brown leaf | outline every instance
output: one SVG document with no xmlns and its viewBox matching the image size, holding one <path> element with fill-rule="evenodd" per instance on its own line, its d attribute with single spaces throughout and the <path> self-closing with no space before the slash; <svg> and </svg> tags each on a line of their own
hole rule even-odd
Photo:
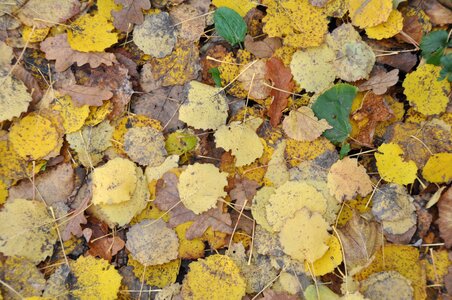
<svg viewBox="0 0 452 300">
<path fill-rule="evenodd" d="M 32 104 L 36 104 L 43 97 L 43 93 L 36 78 L 29 72 L 23 67 L 20 65 L 15 65 L 17 66 L 13 69 L 12 73 L 15 77 L 23 82 L 27 88 L 27 90 L 32 96 L 32 100 L 33 98 Z"/>
<path fill-rule="evenodd" d="M 404 72 L 410 72 L 417 63 L 417 55 L 410 53 L 406 52 L 402 52 L 392 55 L 378 56 L 376 59 L 378 63 L 386 64 L 390 66 L 400 70 Z"/>
<path fill-rule="evenodd" d="M 77 63 L 78 67 L 88 63 L 92 68 L 96 68 L 103 64 L 110 66 L 117 62 L 114 54 L 105 52 L 80 52 L 72 49 L 67 41 L 67 33 L 63 34 L 60 34 L 54 37 L 49 37 L 40 44 L 40 48 L 46 55 L 46 59 L 51 60 L 55 60 L 55 68 L 57 72 L 61 72 L 70 67 L 73 63 Z"/>
<path fill-rule="evenodd" d="M 168 172 L 163 175 L 162 179 L 158 180 L 156 188 L 156 198 L 154 202 L 158 208 L 165 211 L 170 210 L 170 219 L 167 223 L 173 228 L 180 224 L 190 221 L 193 221 L 192 226 L 187 230 L 186 235 L 187 239 L 191 239 L 201 237 L 205 231 L 210 227 L 214 230 L 232 234 L 232 230 L 231 226 L 232 222 L 229 214 L 222 212 L 220 208 L 213 208 L 199 215 L 194 214 L 192 211 L 187 209 L 180 200 L 177 187 L 178 179 L 176 175 L 170 172 Z"/>
<path fill-rule="evenodd" d="M 71 96 L 72 99 L 75 105 L 79 107 L 84 105 L 95 106 L 100 106 L 103 104 L 103 100 L 107 100 L 111 98 L 114 94 L 109 90 L 94 86 L 86 86 L 74 84 L 67 86 L 63 87 L 58 90 L 62 94 Z"/>
<path fill-rule="evenodd" d="M 439 214 L 438 224 L 441 238 L 444 240 L 446 247 L 450 248 L 452 245 L 452 187 L 449 187 L 446 192 L 443 193 L 437 205 L 438 206 Z"/>
<path fill-rule="evenodd" d="M 61 202 L 66 203 L 74 188 L 74 171 L 70 163 L 64 163 L 52 168 L 48 169 L 43 173 L 35 178 L 34 184 L 27 179 L 22 181 L 17 185 L 10 188 L 8 201 L 18 198 L 27 199 L 31 199 L 35 198 L 39 200 L 43 199 L 47 205 L 53 205 L 54 203 Z"/>
<path fill-rule="evenodd" d="M 389 106 L 386 103 L 383 96 L 376 95 L 372 92 L 368 92 L 365 96 L 361 108 L 352 114 L 351 118 L 358 123 L 363 120 L 368 120 L 363 127 L 359 127 L 359 132 L 355 139 L 355 140 L 363 145 L 371 147 L 373 146 L 373 139 L 376 128 L 379 122 L 389 120 L 393 117 L 393 113 Z"/>
<path fill-rule="evenodd" d="M 62 23 L 80 12 L 81 5 L 79 0 L 67 0 L 63 1 L 55 0 L 48 0 L 44 1 L 40 0 L 30 0 L 26 1 L 19 1 L 23 4 L 17 13 L 17 16 L 23 24 L 31 27 L 35 26 L 37 28 L 44 28 L 53 26 L 58 23 Z M 7 4 L 6 1 L 2 1 L 2 11 L 4 5 L 9 6 L 11 2 Z M 18 1 L 12 1 L 13 3 Z"/>
<path fill-rule="evenodd" d="M 395 85 L 398 81 L 399 77 L 398 78 L 399 70 L 395 69 L 389 72 L 381 71 L 374 75 L 369 79 L 362 83 L 358 87 L 359 91 L 363 91 L 372 90 L 374 94 L 379 95 L 385 94 L 388 88 Z"/>
<path fill-rule="evenodd" d="M 256 99 L 266 99 L 269 95 L 272 89 L 269 87 L 269 83 L 266 77 L 267 69 L 267 65 L 263 59 L 249 63 L 241 68 L 240 75 L 237 79 L 242 85 L 245 90 L 247 90 L 250 97 Z"/>
<path fill-rule="evenodd" d="M 125 243 L 120 237 L 108 235 L 109 231 L 108 225 L 94 218 L 90 218 L 87 228 L 91 229 L 91 236 L 88 245 L 91 248 L 86 252 L 93 256 L 97 256 L 107 260 L 111 261 L 112 257 L 117 254 L 120 250 L 124 248 Z"/>
<path fill-rule="evenodd" d="M 309 0 L 310 4 L 317 7 L 323 7 L 327 4 L 328 0 Z"/>
<path fill-rule="evenodd" d="M 213 47 L 209 48 L 206 52 L 201 59 L 200 63 L 202 68 L 202 79 L 206 84 L 213 85 L 215 84 L 213 80 L 212 76 L 209 72 L 210 69 L 217 67 L 221 65 L 220 61 L 224 60 L 225 56 L 228 54 L 227 50 L 223 45 L 219 44 L 220 45 L 213 45 Z M 219 61 L 217 61 L 210 59 L 207 57 L 211 57 L 217 60 Z"/>
<path fill-rule="evenodd" d="M 244 44 L 246 49 L 257 57 L 260 58 L 267 58 L 271 57 L 276 49 L 281 48 L 282 44 L 280 39 L 275 37 L 267 37 L 263 40 L 258 41 L 254 41 L 253 37 L 249 35 L 248 34 L 245 38 Z"/>
<path fill-rule="evenodd" d="M 268 113 L 270 120 L 272 126 L 275 127 L 279 124 L 281 119 L 283 110 L 287 107 L 288 101 L 287 99 L 292 91 L 294 87 L 294 83 L 292 80 L 292 75 L 290 69 L 287 67 L 285 67 L 282 61 L 276 58 L 272 58 L 267 61 L 267 72 L 266 77 L 273 82 L 273 86 L 278 89 L 272 89 L 270 95 L 273 96 L 273 100 L 270 106 Z"/>
<path fill-rule="evenodd" d="M 423 35 L 428 32 L 425 32 L 423 27 L 426 27 L 426 24 L 431 24 L 422 10 L 418 10 L 410 7 L 407 7 L 401 10 L 403 16 L 403 26 L 402 33 L 398 33 L 395 37 L 399 40 L 403 41 L 407 43 L 411 44 L 413 40 L 419 44 L 421 40 Z M 425 16 L 427 18 L 422 18 Z"/>
<path fill-rule="evenodd" d="M 84 212 L 87 208 L 91 198 L 87 196 L 84 201 L 80 205 L 77 209 L 76 209 L 64 220 L 68 220 L 64 229 L 61 233 L 62 241 L 66 241 L 70 239 L 72 235 L 76 237 L 81 237 L 83 234 L 83 230 L 80 224 L 87 224 L 87 220 L 84 214 Z"/>
<path fill-rule="evenodd" d="M 147 10 L 151 8 L 151 4 L 149 0 L 115 0 L 116 4 L 122 4 L 122 10 L 118 11 L 112 11 L 112 16 L 114 17 L 113 24 L 116 28 L 124 32 L 130 32 L 133 28 L 133 24 L 142 24 L 144 20 L 143 14 L 143 10 Z"/>
<path fill-rule="evenodd" d="M 381 246 L 382 244 L 380 225 L 374 221 L 367 221 L 355 212 L 350 220 L 343 227 L 338 229 L 338 233 L 342 244 L 345 256 L 344 261 L 347 261 L 347 267 L 351 273 L 355 273 L 362 267 L 366 266 L 370 261 L 372 257 Z"/>
<path fill-rule="evenodd" d="M 430 21 L 436 24 L 441 25 L 448 24 L 452 24 L 452 10 L 444 6 L 436 0 L 418 0 L 411 4 L 415 7 L 420 6 L 430 18 Z"/>
<path fill-rule="evenodd" d="M 236 209 L 241 210 L 243 206 L 248 209 L 250 208 L 251 202 L 255 195 L 257 191 L 257 189 L 260 185 L 256 182 L 252 180 L 245 178 L 241 178 L 237 175 L 235 178 L 235 186 L 230 192 L 230 197 L 232 201 L 236 201 L 235 206 Z"/>
<path fill-rule="evenodd" d="M 429 230 L 433 219 L 433 217 L 431 213 L 429 213 L 427 209 L 417 201 L 415 201 L 414 204 L 416 208 L 417 222 L 417 234 L 420 238 L 424 238 Z"/>
<path fill-rule="evenodd" d="M 172 7 L 169 13 L 172 20 L 174 24 L 178 24 L 178 29 L 177 33 L 180 38 L 191 41 L 197 41 L 201 36 L 204 32 L 206 25 L 206 15 L 203 15 L 208 12 L 210 1 L 202 0 L 192 0 L 192 1 L 175 6 Z"/>
<path fill-rule="evenodd" d="M 448 271 L 448 275 L 447 273 L 444 277 L 444 281 L 446 289 L 449 293 L 450 294 L 452 294 L 452 266 L 449 266 Z M 449 257 L 450 259 L 450 256 Z"/>
</svg>

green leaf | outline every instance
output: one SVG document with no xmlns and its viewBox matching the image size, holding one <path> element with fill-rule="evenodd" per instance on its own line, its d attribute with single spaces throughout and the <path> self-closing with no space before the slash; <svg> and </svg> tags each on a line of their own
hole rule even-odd
<svg viewBox="0 0 452 300">
<path fill-rule="evenodd" d="M 165 143 L 165 147 L 169 155 L 176 154 L 180 156 L 189 152 L 195 148 L 198 142 L 198 138 L 194 135 L 187 132 L 181 131 L 179 130 L 170 134 L 169 134 Z"/>
<path fill-rule="evenodd" d="M 243 19 L 238 13 L 231 9 L 226 7 L 221 7 L 216 10 L 214 14 L 214 18 L 215 28 L 218 34 L 221 36 L 233 46 L 243 41 L 245 37 L 247 30 L 246 24 Z"/>
<path fill-rule="evenodd" d="M 420 44 L 420 47 L 422 51 L 422 57 L 426 58 L 428 64 L 440 65 L 440 60 L 443 54 L 444 50 L 448 45 L 448 35 L 447 31 L 443 30 L 439 30 L 431 32 L 423 37 Z"/>
<path fill-rule="evenodd" d="M 442 68 L 440 72 L 440 77 L 438 78 L 439 82 L 440 80 L 444 80 L 446 77 L 449 82 L 452 82 L 452 53 L 441 57 L 440 61 L 441 65 Z"/>
<path fill-rule="evenodd" d="M 326 130 L 323 134 L 327 139 L 334 143 L 341 143 L 346 139 L 351 131 L 351 125 L 349 121 L 349 116 L 353 100 L 357 93 L 357 88 L 348 84 L 337 84 L 318 97 L 312 108 L 316 116 L 320 119 L 325 119 L 334 128 Z"/>
<path fill-rule="evenodd" d="M 214 67 L 216 68 L 210 68 L 208 71 L 208 73 L 210 73 L 215 83 L 216 87 L 220 87 L 222 86 L 221 83 L 220 71 L 219 71 L 218 67 Z"/>
<path fill-rule="evenodd" d="M 349 143 L 346 143 L 342 145 L 339 153 L 340 159 L 342 159 L 350 152 L 351 148 L 351 147 Z"/>
</svg>

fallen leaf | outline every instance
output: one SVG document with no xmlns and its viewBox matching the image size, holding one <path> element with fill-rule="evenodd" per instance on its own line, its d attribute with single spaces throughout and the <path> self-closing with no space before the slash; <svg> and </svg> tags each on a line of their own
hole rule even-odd
<svg viewBox="0 0 452 300">
<path fill-rule="evenodd" d="M 17 13 L 17 17 L 25 24 L 31 27 L 35 26 L 38 28 L 50 27 L 58 23 L 62 23 L 80 12 L 81 5 L 79 0 L 71 0 L 62 2 L 57 0 L 44 1 L 36 0 L 32 0 L 28 1 L 22 1 L 21 6 Z"/>
<path fill-rule="evenodd" d="M 138 128 L 130 128 L 124 136 L 124 149 L 129 157 L 135 162 L 143 166 L 147 166 L 149 165 L 154 167 L 160 165 L 164 162 L 167 153 L 165 147 L 165 141 L 163 133 L 151 127 L 140 127 Z"/>
<path fill-rule="evenodd" d="M 126 246 L 134 259 L 135 259 L 145 266 L 159 265 L 168 262 L 177 258 L 179 243 L 176 233 L 172 229 L 168 228 L 165 222 L 160 219 L 156 220 L 145 220 L 132 226 L 127 233 L 127 239 Z"/>
<path fill-rule="evenodd" d="M 174 7 L 170 11 L 170 16 L 172 19 L 174 24 L 178 24 L 177 27 L 177 33 L 178 37 L 193 42 L 198 41 L 203 34 L 206 26 L 206 21 L 207 15 L 203 15 L 208 12 L 210 2 L 203 0 L 197 0 L 195 1 L 190 1 L 190 3 L 183 3 Z"/>
<path fill-rule="evenodd" d="M 376 222 L 367 220 L 355 212 L 345 226 L 338 228 L 338 232 L 345 256 L 344 260 L 347 264 L 347 269 L 350 275 L 352 275 L 358 272 L 372 261 L 373 257 L 382 245 L 381 232 L 380 225 Z"/>
<path fill-rule="evenodd" d="M 148 285 L 157 287 L 162 288 L 168 285 L 176 282 L 177 275 L 178 275 L 181 263 L 181 259 L 176 259 L 166 263 L 157 265 L 148 266 L 144 266 L 139 262 L 131 257 L 130 253 L 127 261 L 128 265 L 133 267 L 133 272 L 137 278 L 145 281 Z"/>
<path fill-rule="evenodd" d="M 292 80 L 292 74 L 289 68 L 285 67 L 282 61 L 276 58 L 272 58 L 267 61 L 267 76 L 269 80 L 273 83 L 272 86 L 276 89 L 272 89 L 270 94 L 273 98 L 273 99 L 267 114 L 270 116 L 270 121 L 272 126 L 275 127 L 279 124 L 282 116 L 282 112 L 286 109 L 288 102 L 287 98 L 289 97 L 294 87 L 294 84 Z"/>
<path fill-rule="evenodd" d="M 393 9 L 389 15 L 386 21 L 375 26 L 366 27 L 366 33 L 369 38 L 380 40 L 392 37 L 402 31 L 404 18 L 403 19 L 402 13 L 395 9 Z"/>
<path fill-rule="evenodd" d="M 23 82 L 10 76 L 6 77 L 0 77 L 2 88 L 0 92 L 0 107 L 2 108 L 0 111 L 0 122 L 11 120 L 15 117 L 20 117 L 21 113 L 26 112 L 33 97 L 28 92 L 26 87 Z"/>
<path fill-rule="evenodd" d="M 388 88 L 393 86 L 397 83 L 399 78 L 398 73 L 399 75 L 399 69 L 395 69 L 389 72 L 383 71 L 378 73 L 371 77 L 367 80 L 359 85 L 358 84 L 359 91 L 363 91 L 372 90 L 375 95 L 381 95 L 385 94 Z"/>
<path fill-rule="evenodd" d="M 242 85 L 244 89 L 248 91 L 249 97 L 257 99 L 264 99 L 268 97 L 271 91 L 269 84 L 266 77 L 267 71 L 267 63 L 263 60 L 257 60 L 241 67 L 240 75 L 237 79 Z"/>
<path fill-rule="evenodd" d="M 43 97 L 43 93 L 41 87 L 40 87 L 37 79 L 21 65 L 16 65 L 16 66 L 12 71 L 13 76 L 23 82 L 24 84 L 27 88 L 28 93 L 32 96 L 32 100 L 31 105 L 38 103 L 42 98 Z M 18 97 L 16 93 L 14 100 Z M 2 91 L 6 90 L 5 86 Z"/>
<path fill-rule="evenodd" d="M 85 233 L 89 228 L 91 236 L 87 239 L 89 250 L 87 251 L 91 256 L 95 257 L 99 257 L 111 262 L 112 257 L 117 254 L 120 250 L 124 248 L 125 242 L 118 236 L 110 236 L 108 226 L 100 221 L 92 218 L 91 217 L 88 226 L 84 230 Z"/>
<path fill-rule="evenodd" d="M 252 8 L 256 7 L 256 3 L 255 3 L 251 0 L 212 0 L 212 4 L 219 8 L 220 7 L 227 7 L 233 10 L 239 14 L 240 16 L 245 17 L 245 16 Z"/>
<path fill-rule="evenodd" d="M 117 62 L 117 61 L 113 53 L 101 52 L 81 52 L 71 48 L 67 40 L 67 34 L 60 34 L 53 37 L 49 37 L 40 44 L 40 48 L 46 55 L 46 59 L 51 60 L 55 60 L 55 68 L 57 72 L 62 72 L 69 68 L 72 64 L 76 63 L 79 67 L 85 64 L 89 64 L 93 69 L 103 64 L 110 66 Z"/>
<path fill-rule="evenodd" d="M 431 155 L 429 159 L 424 167 L 422 171 L 423 177 L 429 181 L 435 183 L 449 182 L 452 178 L 452 170 L 450 167 L 452 164 L 452 153 L 436 153 L 438 154 Z"/>
<path fill-rule="evenodd" d="M 66 86 L 59 89 L 59 92 L 64 95 L 69 95 L 73 100 L 75 105 L 79 107 L 84 105 L 95 106 L 100 106 L 103 104 L 103 100 L 107 100 L 112 98 L 113 94 L 110 90 L 93 86 L 86 86 L 74 84 L 72 85 Z"/>
<path fill-rule="evenodd" d="M 327 274 L 331 272 L 342 263 L 343 259 L 341 245 L 338 239 L 334 236 L 330 236 L 327 242 L 328 249 L 322 257 L 316 260 L 311 264 L 305 261 L 305 269 L 313 273 L 314 276 L 321 276 Z"/>
<path fill-rule="evenodd" d="M 126 32 L 130 32 L 133 28 L 133 24 L 142 24 L 144 20 L 143 15 L 143 10 L 147 10 L 151 8 L 151 4 L 149 0 L 115 0 L 115 3 L 122 5 L 122 9 L 119 11 L 114 11 L 110 13 L 113 17 L 113 25 L 121 31 Z"/>
<path fill-rule="evenodd" d="M 414 291 L 410 281 L 399 273 L 395 271 L 387 271 L 373 274 L 363 281 L 360 282 L 360 290 L 363 295 L 367 298 L 372 299 L 378 298 L 385 299 L 413 299 L 413 295 Z"/>
<path fill-rule="evenodd" d="M 413 183 L 416 178 L 417 170 L 415 162 L 410 160 L 406 162 L 403 158 L 403 151 L 401 147 L 397 144 L 391 143 L 386 144 L 382 144 L 378 149 L 379 152 L 375 153 L 376 163 L 378 170 L 380 174 L 381 178 L 388 182 L 393 182 L 399 184 L 405 184 L 405 185 Z"/>
<path fill-rule="evenodd" d="M 362 0 L 350 0 L 349 3 L 349 12 L 352 24 L 361 28 L 366 28 L 379 25 L 387 20 L 392 10 L 393 6 L 392 0 L 372 0 L 368 1 Z M 378 10 L 378 14 L 374 13 Z"/>
<path fill-rule="evenodd" d="M 254 41 L 253 37 L 247 34 L 244 41 L 245 49 L 247 50 L 258 58 L 269 58 L 273 55 L 274 51 L 282 46 L 281 39 L 273 37 L 267 37 L 262 40 Z"/>
<path fill-rule="evenodd" d="M 215 10 L 213 18 L 216 32 L 222 37 L 229 43 L 233 46 L 244 41 L 245 36 L 247 31 L 247 27 L 245 22 L 241 16 L 236 12 L 232 9 L 225 6 L 221 6 Z"/>
<path fill-rule="evenodd" d="M 325 119 L 318 120 L 311 108 L 304 106 L 294 110 L 290 111 L 289 115 L 284 119 L 282 126 L 284 130 L 288 137 L 300 141 L 312 141 L 320 137 L 323 132 L 328 129 L 332 128 Z"/>
<path fill-rule="evenodd" d="M 68 217 L 63 220 L 67 221 L 66 225 L 61 233 L 62 241 L 66 241 L 70 240 L 72 236 L 79 237 L 83 236 L 83 230 L 81 226 L 83 224 L 87 224 L 87 220 L 85 216 L 84 212 L 87 208 L 90 201 L 89 196 L 80 204 L 81 205 L 71 212 L 71 213 Z"/>
<path fill-rule="evenodd" d="M 451 223 L 452 217 L 452 188 L 449 187 L 446 192 L 443 193 L 437 205 L 438 206 L 439 214 L 438 224 L 441 238 L 444 240 L 446 247 L 450 248 L 452 245 L 452 221 Z"/>
<path fill-rule="evenodd" d="M 452 24 L 452 12 L 450 11 L 450 7 L 446 7 L 436 0 L 426 0 L 424 1 L 415 1 L 420 4 L 419 5 L 425 12 L 430 18 L 431 21 L 435 24 Z"/>
<path fill-rule="evenodd" d="M 235 208 L 242 211 L 242 207 L 249 208 L 252 200 L 257 192 L 257 188 L 260 186 L 257 182 L 236 176 L 234 182 L 235 186 L 229 193 L 232 201 L 236 201 L 235 204 Z"/>
</svg>

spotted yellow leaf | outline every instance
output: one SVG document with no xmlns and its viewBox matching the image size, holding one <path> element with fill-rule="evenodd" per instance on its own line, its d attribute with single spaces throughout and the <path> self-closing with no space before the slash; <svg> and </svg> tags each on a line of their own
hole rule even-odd
<svg viewBox="0 0 452 300">
<path fill-rule="evenodd" d="M 413 183 L 416 178 L 417 168 L 415 161 L 405 161 L 402 156 L 404 152 L 398 144 L 390 143 L 388 144 L 382 144 L 378 149 L 378 153 L 375 153 L 376 163 L 379 172 L 382 179 L 386 181 L 400 184 L 405 185 Z"/>
<path fill-rule="evenodd" d="M 439 153 L 431 156 L 424 167 L 422 173 L 425 179 L 431 182 L 436 183 L 449 182 L 452 178 L 452 153 Z"/>
</svg>

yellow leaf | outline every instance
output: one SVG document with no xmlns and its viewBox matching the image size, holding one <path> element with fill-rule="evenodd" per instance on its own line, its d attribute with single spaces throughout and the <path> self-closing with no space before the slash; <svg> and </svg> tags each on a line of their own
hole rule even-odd
<svg viewBox="0 0 452 300">
<path fill-rule="evenodd" d="M 11 76 L 4 77 L 0 76 L 1 87 L 0 94 L 0 122 L 7 120 L 11 120 L 15 117 L 19 117 L 21 113 L 26 111 L 32 98 L 23 82 L 14 78 Z"/>
<path fill-rule="evenodd" d="M 204 243 L 201 238 L 195 238 L 189 241 L 186 237 L 186 231 L 192 226 L 193 222 L 189 221 L 181 224 L 175 227 L 176 234 L 178 235 L 179 241 L 179 258 L 184 259 L 195 259 L 199 258 L 204 257 L 204 252 L 205 248 Z"/>
<path fill-rule="evenodd" d="M 236 80 L 240 73 L 241 66 L 250 63 L 252 59 L 251 53 L 245 50 L 238 50 L 235 58 L 232 53 L 228 53 L 222 60 L 223 61 L 219 67 L 218 66 L 221 76 L 221 80 L 222 86 L 230 85 L 227 91 L 228 95 L 229 94 L 239 98 L 247 98 L 248 91 L 244 89 L 241 83 Z"/>
<path fill-rule="evenodd" d="M 215 137 L 215 142 L 217 147 L 221 147 L 227 151 L 231 151 L 236 158 L 236 166 L 240 167 L 251 163 L 263 155 L 263 146 L 256 132 L 251 129 L 247 125 L 240 122 L 232 122 L 229 126 L 223 125 L 218 128 L 214 135 Z"/>
<path fill-rule="evenodd" d="M 131 196 L 135 189 L 137 182 L 137 178 L 135 172 L 136 165 L 129 160 L 118 157 L 109 161 L 104 165 L 95 169 L 93 172 L 93 193 L 92 200 L 93 204 L 116 204 L 130 200 Z"/>
<path fill-rule="evenodd" d="M 448 274 L 449 268 L 452 264 L 452 260 L 449 260 L 449 256 L 448 251 L 444 249 L 445 250 L 434 250 L 428 253 L 431 254 L 426 258 L 424 260 L 426 268 L 426 272 L 427 280 L 437 284 L 443 282 L 444 276 Z"/>
<path fill-rule="evenodd" d="M 427 116 L 437 114 L 444 112 L 449 101 L 448 96 L 451 91 L 450 83 L 446 80 L 438 81 L 439 73 L 442 67 L 429 64 L 425 64 L 420 66 L 414 71 L 408 74 L 407 75 L 403 83 L 404 93 L 411 105 L 413 105 L 416 110 Z"/>
<path fill-rule="evenodd" d="M 324 41 L 324 37 L 327 32 L 328 22 L 327 17 L 323 9 L 311 5 L 308 0 L 267 0 L 262 3 L 267 6 L 267 14 L 263 20 L 265 24 L 263 28 L 264 33 L 266 33 L 271 37 L 279 37 L 283 38 L 283 43 L 292 47 L 303 48 L 319 46 Z"/>
<path fill-rule="evenodd" d="M 25 42 L 35 43 L 40 42 L 44 40 L 48 34 L 50 30 L 51 29 L 47 27 L 45 28 L 35 28 L 33 31 L 33 28 L 28 26 L 24 26 L 22 32 L 22 37 Z"/>
<path fill-rule="evenodd" d="M 21 119 L 10 128 L 9 140 L 13 148 L 22 158 L 35 160 L 43 158 L 50 154 L 59 144 L 59 133 L 50 120 L 42 116 L 32 113 Z"/>
<path fill-rule="evenodd" d="M 68 41 L 72 49 L 83 52 L 101 52 L 114 44 L 118 41 L 118 37 L 117 33 L 113 33 L 114 27 L 104 16 L 97 14 L 93 16 L 85 14 L 73 22 L 70 27 L 71 28 L 68 32 Z"/>
<path fill-rule="evenodd" d="M 71 269 L 76 279 L 74 288 L 72 291 L 72 295 L 78 299 L 84 300 L 97 299 L 113 300 L 117 299 L 117 295 L 121 284 L 121 276 L 116 269 L 105 260 L 103 259 L 97 259 L 92 256 L 80 256 L 77 260 L 71 263 Z"/>
<path fill-rule="evenodd" d="M 4 181 L 0 179 L 0 205 L 3 205 L 5 202 L 8 196 L 8 186 Z"/>
<path fill-rule="evenodd" d="M 100 123 L 112 112 L 113 108 L 113 104 L 110 100 L 105 100 L 101 106 L 94 106 L 90 107 L 90 112 L 88 117 L 85 122 L 85 124 L 90 126 L 94 126 Z"/>
<path fill-rule="evenodd" d="M 213 0 L 211 3 L 217 7 L 227 7 L 233 10 L 243 17 L 253 8 L 256 7 L 257 3 L 251 0 Z"/>
<path fill-rule="evenodd" d="M 290 66 L 294 79 L 301 88 L 309 92 L 314 92 L 319 93 L 325 90 L 333 84 L 336 76 L 333 63 L 336 57 L 334 51 L 324 43 L 320 46 L 299 50 L 293 54 Z"/>
<path fill-rule="evenodd" d="M 433 183 L 440 183 L 445 182 L 445 183 L 449 182 L 452 178 L 452 153 L 439 153 L 431 156 L 424 167 L 422 173 L 425 179 Z"/>
<path fill-rule="evenodd" d="M 7 140 L 3 140 L 5 141 L 0 141 L 0 176 L 11 180 L 16 180 L 31 176 L 32 176 L 33 172 L 33 164 L 26 161 L 16 153 Z M 39 173 L 41 163 L 36 164 L 34 169 L 35 173 Z"/>
<path fill-rule="evenodd" d="M 321 276 L 331 272 L 339 265 L 342 263 L 342 255 L 341 246 L 338 238 L 334 236 L 330 236 L 330 237 L 327 243 L 328 249 L 323 256 L 315 261 L 311 264 L 305 262 L 305 270 L 311 270 L 314 276 Z"/>
<path fill-rule="evenodd" d="M 316 139 L 326 130 L 332 128 L 325 119 L 318 120 L 311 108 L 303 106 L 296 110 L 292 110 L 289 114 L 284 120 L 282 125 L 285 133 L 291 138 L 298 141 L 312 141 Z"/>
<path fill-rule="evenodd" d="M 221 89 L 217 88 L 195 81 L 191 81 L 189 85 L 189 89 L 187 101 L 180 107 L 179 114 L 179 119 L 195 129 L 218 129 L 220 126 L 225 124 L 228 114 L 227 100 L 223 94 Z"/>
<path fill-rule="evenodd" d="M 293 139 L 287 139 L 286 153 L 285 154 L 290 166 L 297 166 L 300 162 L 305 161 L 312 160 L 326 152 L 335 150 L 335 147 L 330 141 L 323 137 L 321 137 L 310 142 L 305 142 L 297 141 Z"/>
<path fill-rule="evenodd" d="M 130 128 L 126 133 L 124 137 L 124 148 L 128 156 L 135 162 L 143 166 L 160 166 L 164 161 L 167 153 L 165 147 L 165 139 L 162 132 L 150 127 L 138 127 L 136 128 Z"/>
<path fill-rule="evenodd" d="M 421 267 L 419 259 L 419 252 L 417 248 L 407 245 L 388 244 L 379 251 L 370 265 L 353 277 L 359 281 L 366 279 L 372 274 L 384 271 L 395 271 L 410 280 L 414 290 L 414 300 L 422 300 L 427 298 L 426 289 L 426 281 L 425 274 Z"/>
<path fill-rule="evenodd" d="M 201 259 L 190 264 L 189 267 L 190 269 L 183 282 L 182 291 L 182 295 L 184 299 L 202 300 L 206 299 L 217 300 L 227 299 L 234 300 L 240 300 L 245 294 L 246 284 L 240 273 L 240 271 L 232 259 L 224 255 L 217 254 L 209 256 L 207 259 Z"/>
<path fill-rule="evenodd" d="M 110 21 L 112 21 L 113 17 L 112 18 L 111 12 L 112 10 L 116 11 L 120 11 L 122 7 L 122 5 L 118 4 L 115 3 L 115 0 L 99 0 L 97 1 L 98 15 L 99 15 L 104 17 Z"/>
<path fill-rule="evenodd" d="M 69 95 L 64 96 L 62 95 L 56 97 L 55 103 L 52 105 L 52 109 L 59 112 L 63 120 L 63 125 L 66 133 L 71 133 L 76 131 L 80 129 L 84 124 L 90 112 L 89 105 L 84 105 L 79 107 L 74 105 L 72 100 Z"/>
<path fill-rule="evenodd" d="M 388 182 L 399 183 L 397 184 L 405 185 L 413 183 L 416 178 L 417 167 L 414 161 L 404 161 L 402 156 L 404 152 L 398 144 L 390 143 L 388 144 L 382 144 L 378 149 L 378 153 L 375 153 L 376 163 L 378 170 L 380 174 L 381 178 Z"/>
<path fill-rule="evenodd" d="M 275 150 L 272 155 L 268 165 L 264 180 L 265 180 L 265 185 L 270 186 L 278 187 L 288 181 L 290 176 L 289 171 L 287 167 L 285 157 L 284 159 L 284 154 L 286 146 L 286 141 L 284 140 L 277 145 Z"/>
<path fill-rule="evenodd" d="M 361 28 L 365 28 L 375 26 L 380 24 L 386 21 L 391 13 L 393 6 L 393 0 L 348 0 L 349 8 L 349 14 L 352 21 L 352 24 Z"/>
<path fill-rule="evenodd" d="M 413 288 L 410 281 L 399 273 L 395 271 L 389 270 L 391 271 L 382 272 L 373 274 L 366 279 L 360 282 L 360 292 L 369 299 L 413 299 Z"/>
<path fill-rule="evenodd" d="M 399 33 L 403 27 L 403 17 L 401 13 L 397 10 L 392 10 L 387 20 L 381 24 L 371 27 L 366 27 L 366 33 L 369 38 L 375 39 L 379 40 L 392 37 Z"/>
<path fill-rule="evenodd" d="M 203 164 L 195 163 L 194 165 L 190 165 L 180 174 L 178 186 L 181 201 L 188 209 L 192 210 L 195 214 L 199 214 L 208 210 L 216 206 L 218 199 L 227 195 L 223 188 L 227 185 L 227 173 L 222 172 L 212 164 Z"/>
<path fill-rule="evenodd" d="M 266 207 L 269 202 L 270 196 L 275 192 L 275 188 L 266 186 L 257 191 L 255 196 L 253 199 L 253 203 L 251 207 L 251 211 L 254 219 L 256 223 L 263 227 L 266 230 L 270 232 L 273 231 L 272 226 L 268 223 L 266 213 Z"/>
<path fill-rule="evenodd" d="M 279 238 L 284 252 L 293 258 L 304 263 L 305 260 L 311 263 L 319 259 L 327 252 L 328 248 L 327 243 L 330 238 L 330 234 L 328 233 L 329 225 L 322 216 L 322 215 L 317 212 L 313 212 L 306 208 L 302 208 L 291 218 L 286 220 L 283 225 L 279 234 Z"/>
<path fill-rule="evenodd" d="M 352 217 L 355 212 L 355 210 L 360 213 L 362 214 L 366 213 L 370 211 L 372 207 L 372 202 L 368 206 L 367 204 L 370 196 L 365 197 L 361 197 L 359 196 L 355 199 L 347 201 L 346 205 L 344 205 L 340 212 L 340 213 L 337 218 L 337 224 L 341 226 L 344 226 Z"/>
<path fill-rule="evenodd" d="M 0 213 L 0 239 L 2 242 L 0 245 L 0 252 L 8 256 L 20 256 L 28 259 L 34 263 L 40 262 L 53 253 L 53 246 L 57 239 L 57 234 L 54 225 L 54 221 L 47 211 L 45 204 L 41 201 L 21 199 L 15 199 L 12 201 L 7 201 L 3 209 Z"/>
<path fill-rule="evenodd" d="M 319 192 L 312 186 L 303 181 L 302 182 L 294 181 L 288 181 L 275 190 L 274 194 L 271 195 L 266 206 L 266 215 L 268 223 L 272 226 L 273 231 L 279 231 L 283 227 L 285 222 L 295 214 L 299 210 L 302 208 L 306 208 L 312 211 L 322 214 L 326 211 L 326 200 L 320 192 Z"/>
<path fill-rule="evenodd" d="M 176 279 L 179 272 L 181 260 L 180 259 L 176 259 L 166 263 L 158 265 L 152 265 L 145 268 L 140 262 L 136 260 L 129 254 L 128 259 L 128 265 L 133 267 L 133 272 L 140 281 L 144 280 L 148 285 L 157 287 L 162 288 L 168 285 L 176 282 Z"/>
<path fill-rule="evenodd" d="M 331 195 L 334 195 L 337 201 L 341 202 L 344 200 L 350 200 L 358 194 L 364 197 L 372 191 L 372 183 L 364 167 L 358 164 L 358 160 L 347 157 L 338 161 L 332 165 L 328 175 L 328 187 Z"/>
</svg>

